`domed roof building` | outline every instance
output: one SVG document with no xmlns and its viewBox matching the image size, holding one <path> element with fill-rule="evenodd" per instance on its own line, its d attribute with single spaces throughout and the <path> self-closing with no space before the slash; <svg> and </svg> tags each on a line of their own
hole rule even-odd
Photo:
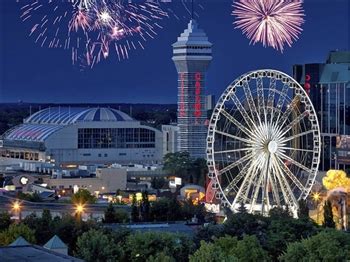
<svg viewBox="0 0 350 262">
<path fill-rule="evenodd" d="M 142 124 L 128 115 L 121 111 L 109 108 L 52 107 L 39 111 L 25 119 L 22 124 L 11 129 L 4 134 L 0 143 L 0 157 L 20 161 L 30 161 L 49 162 L 61 167 L 80 164 L 99 163 L 159 163 L 162 159 L 162 132 L 156 129 Z"/>
</svg>

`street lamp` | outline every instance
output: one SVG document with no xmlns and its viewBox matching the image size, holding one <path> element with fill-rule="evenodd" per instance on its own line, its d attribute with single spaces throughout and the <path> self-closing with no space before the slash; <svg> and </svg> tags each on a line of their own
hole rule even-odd
<svg viewBox="0 0 350 262">
<path fill-rule="evenodd" d="M 82 215 L 84 212 L 84 205 L 80 204 L 77 204 L 75 208 L 76 210 L 76 214 L 79 219 L 80 219 Z"/>
<path fill-rule="evenodd" d="M 15 212 L 17 215 L 18 213 L 19 221 L 21 221 L 21 206 L 19 202 L 17 201 L 16 200 L 13 204 L 12 208 Z"/>
</svg>

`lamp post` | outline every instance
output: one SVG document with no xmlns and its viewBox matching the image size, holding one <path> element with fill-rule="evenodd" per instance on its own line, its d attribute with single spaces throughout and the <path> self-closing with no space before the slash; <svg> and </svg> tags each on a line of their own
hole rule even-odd
<svg viewBox="0 0 350 262">
<path fill-rule="evenodd" d="M 17 201 L 16 200 L 13 204 L 12 208 L 15 212 L 15 214 L 17 214 L 20 222 L 21 220 L 21 206 L 19 202 Z"/>
</svg>

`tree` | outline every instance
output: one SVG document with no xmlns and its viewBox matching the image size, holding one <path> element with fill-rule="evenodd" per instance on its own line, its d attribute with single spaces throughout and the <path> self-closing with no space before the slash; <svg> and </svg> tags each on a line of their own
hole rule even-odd
<svg viewBox="0 0 350 262">
<path fill-rule="evenodd" d="M 103 222 L 106 223 L 115 223 L 115 219 L 116 213 L 114 207 L 112 203 L 110 203 L 105 211 L 104 216 Z"/>
<path fill-rule="evenodd" d="M 333 217 L 332 204 L 328 199 L 324 204 L 324 219 L 323 226 L 326 227 L 331 228 L 335 228 L 335 223 Z"/>
<path fill-rule="evenodd" d="M 179 203 L 175 198 L 170 199 L 166 198 L 162 198 L 154 202 L 153 201 L 150 210 L 150 220 L 155 221 L 174 221 L 183 219 L 183 215 L 180 204 Z"/>
<path fill-rule="evenodd" d="M 226 236 L 213 240 L 215 241 L 211 243 L 207 243 L 201 240 L 201 245 L 199 249 L 190 257 L 190 262 L 201 261 L 212 261 L 216 262 L 227 261 L 268 261 L 269 259 L 267 254 L 260 245 L 256 237 L 254 236 L 244 236 L 242 240 L 238 240 L 237 237 Z"/>
<path fill-rule="evenodd" d="M 123 223 L 128 222 L 129 218 L 129 217 L 128 213 L 122 210 L 115 210 L 115 209 L 112 203 L 110 203 L 105 212 L 103 222 L 106 223 Z"/>
<path fill-rule="evenodd" d="M 92 229 L 87 232 L 83 233 L 77 240 L 77 246 L 75 254 L 79 257 L 83 259 L 88 262 L 94 262 L 117 261 L 122 255 L 122 249 L 118 246 L 113 243 L 113 239 L 108 235 L 99 230 Z"/>
<path fill-rule="evenodd" d="M 149 192 L 146 191 L 142 192 L 142 196 L 141 209 L 141 213 L 142 221 L 149 221 L 150 219 L 150 205 L 148 197 L 148 193 Z"/>
<path fill-rule="evenodd" d="M 7 212 L 4 212 L 0 213 L 0 232 L 7 229 L 10 225 L 12 223 L 10 214 Z"/>
<path fill-rule="evenodd" d="M 4 187 L 5 179 L 3 174 L 0 174 L 0 188 L 3 188 Z"/>
<path fill-rule="evenodd" d="M 337 231 L 333 229 L 327 229 L 312 237 L 304 239 L 300 242 L 292 243 L 288 245 L 287 250 L 280 258 L 281 261 L 295 262 L 304 261 L 348 261 L 350 258 L 350 235 L 341 231 Z"/>
<path fill-rule="evenodd" d="M 161 189 L 165 186 L 166 182 L 164 178 L 162 177 L 154 177 L 151 182 L 151 185 L 153 189 Z"/>
<path fill-rule="evenodd" d="M 174 259 L 173 261 L 187 261 L 189 255 L 193 252 L 194 248 L 194 244 L 189 237 L 181 234 L 176 234 L 164 232 L 160 233 L 156 232 L 138 232 L 127 236 L 125 244 L 125 261 L 146 261 L 150 258 L 153 258 L 163 256 Z"/>
<path fill-rule="evenodd" d="M 24 224 L 20 223 L 22 224 L 11 224 L 8 229 L 0 233 L 0 245 L 2 246 L 6 246 L 13 242 L 14 241 L 19 237 L 21 236 L 29 242 L 34 244 L 36 242 L 35 237 L 34 231 Z"/>
<path fill-rule="evenodd" d="M 134 222 L 138 222 L 139 220 L 139 206 L 137 202 L 136 196 L 135 192 L 132 196 L 131 215 L 131 220 Z"/>
<path fill-rule="evenodd" d="M 164 158 L 163 163 L 164 161 L 163 169 L 168 172 L 172 175 L 174 176 L 178 176 L 183 178 L 188 177 L 189 169 L 191 168 L 192 164 L 192 159 L 190 158 L 190 154 L 187 152 L 178 152 L 174 153 L 169 153 L 164 156 Z"/>
<path fill-rule="evenodd" d="M 307 203 L 307 201 L 303 199 L 302 199 L 300 200 L 299 201 L 299 206 L 298 213 L 298 217 L 302 219 L 309 219 L 309 209 Z"/>
<path fill-rule="evenodd" d="M 280 255 L 287 249 L 287 244 L 293 242 L 315 235 L 318 231 L 317 227 L 311 220 L 307 219 L 296 219 L 292 217 L 276 217 L 272 218 L 268 218 L 268 225 L 266 234 L 262 239 L 262 244 L 272 258 L 273 260 L 277 260 Z"/>
<path fill-rule="evenodd" d="M 241 214 L 246 214 L 247 212 L 247 210 L 244 203 L 242 202 L 241 201 L 239 208 L 238 209 L 238 213 Z"/>
<path fill-rule="evenodd" d="M 84 233 L 92 229 L 97 229 L 98 225 L 95 221 L 91 220 L 86 221 L 77 221 L 73 216 L 69 215 L 63 215 L 62 218 L 56 217 L 54 218 L 52 223 L 52 227 L 54 230 L 54 234 L 58 235 L 62 240 L 65 243 L 69 246 L 69 250 L 73 251 L 74 250 L 76 249 L 77 240 L 79 236 L 80 236 Z"/>
<path fill-rule="evenodd" d="M 88 190 L 84 189 L 80 189 L 72 196 L 71 200 L 73 204 L 83 204 L 81 205 L 88 204 L 92 204 L 96 202 L 96 197 L 91 194 Z"/>
<path fill-rule="evenodd" d="M 171 175 L 181 177 L 185 183 L 194 183 L 199 184 L 203 186 L 205 185 L 205 178 L 208 171 L 206 160 L 202 158 L 195 159 L 191 158 L 189 152 L 177 152 L 175 153 L 169 153 L 165 155 L 163 160 L 164 164 L 163 169 L 171 174 Z"/>
</svg>

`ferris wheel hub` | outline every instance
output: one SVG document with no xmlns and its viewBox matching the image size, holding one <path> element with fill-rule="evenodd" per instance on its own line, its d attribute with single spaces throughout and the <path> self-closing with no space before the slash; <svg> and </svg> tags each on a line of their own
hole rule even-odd
<svg viewBox="0 0 350 262">
<path fill-rule="evenodd" d="M 268 151 L 271 153 L 276 153 L 278 148 L 278 145 L 276 141 L 270 141 L 268 144 Z"/>
</svg>

